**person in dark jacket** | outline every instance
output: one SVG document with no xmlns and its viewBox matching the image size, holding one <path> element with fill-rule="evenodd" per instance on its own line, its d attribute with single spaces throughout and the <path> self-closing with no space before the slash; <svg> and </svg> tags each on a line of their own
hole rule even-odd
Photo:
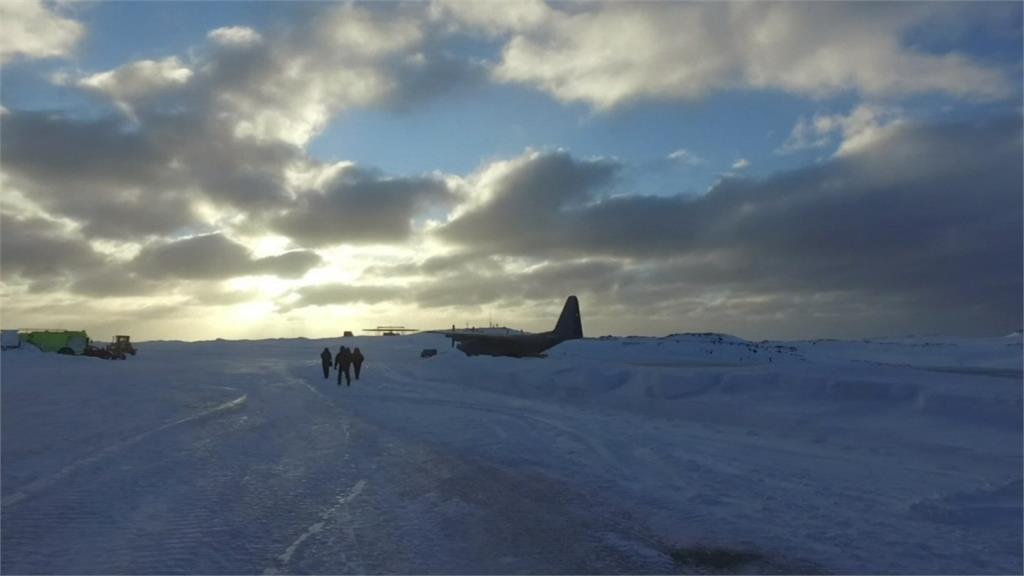
<svg viewBox="0 0 1024 576">
<path fill-rule="evenodd" d="M 352 359 L 351 354 L 347 347 L 343 346 L 342 345 L 335 359 L 335 366 L 338 370 L 338 386 L 342 385 L 341 384 L 342 373 L 345 375 L 346 385 L 350 385 L 351 381 L 350 372 L 350 366 Z"/>
<path fill-rule="evenodd" d="M 353 350 L 352 356 L 352 360 L 354 368 L 354 375 L 356 380 L 359 380 L 360 376 L 361 369 L 364 359 L 365 358 L 358 347 Z"/>
<path fill-rule="evenodd" d="M 325 380 L 329 377 L 329 373 L 332 362 L 332 356 L 328 348 L 325 347 L 321 354 L 322 364 L 323 371 Z"/>
</svg>

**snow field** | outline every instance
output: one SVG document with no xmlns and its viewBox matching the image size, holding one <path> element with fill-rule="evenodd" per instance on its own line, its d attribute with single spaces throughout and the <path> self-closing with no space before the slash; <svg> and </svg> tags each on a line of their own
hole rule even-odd
<svg viewBox="0 0 1024 576">
<path fill-rule="evenodd" d="M 729 572 L 1016 573 L 1022 570 L 1021 545 L 1021 336 L 987 339 L 914 338 L 877 341 L 752 342 L 717 334 L 564 342 L 543 359 L 465 357 L 439 335 L 425 335 L 344 339 L 365 353 L 364 379 L 342 388 L 321 377 L 318 354 L 325 345 L 336 351 L 342 339 L 141 343 L 139 356 L 122 363 L 9 350 L 2 355 L 3 572 L 253 573 L 434 572 L 454 573 L 714 571 L 672 563 L 672 552 L 690 546 L 711 546 L 756 553 L 757 560 Z M 419 359 L 421 348 L 438 348 L 438 357 Z"/>
</svg>

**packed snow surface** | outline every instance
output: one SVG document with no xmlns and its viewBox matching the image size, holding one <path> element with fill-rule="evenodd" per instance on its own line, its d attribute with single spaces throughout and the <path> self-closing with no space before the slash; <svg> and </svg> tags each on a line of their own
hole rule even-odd
<svg viewBox="0 0 1024 576">
<path fill-rule="evenodd" d="M 669 573 L 673 572 L 892 573 L 1020 573 L 1022 569 L 1022 345 L 1020 334 L 988 339 L 915 338 L 861 341 L 751 342 L 719 334 L 683 334 L 662 338 L 604 338 L 566 342 L 541 359 L 465 357 L 438 334 L 399 337 L 143 343 L 138 356 L 122 362 L 11 350 L 2 354 L 2 573 Z M 359 346 L 367 358 L 362 378 L 348 387 L 322 377 L 319 352 Z M 423 348 L 437 348 L 437 357 L 419 358 Z"/>
</svg>

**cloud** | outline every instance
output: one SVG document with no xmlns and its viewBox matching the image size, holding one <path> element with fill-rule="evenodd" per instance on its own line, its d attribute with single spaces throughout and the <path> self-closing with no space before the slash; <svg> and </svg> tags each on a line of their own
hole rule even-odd
<svg viewBox="0 0 1024 576">
<path fill-rule="evenodd" d="M 542 25 L 554 13 L 543 0 L 519 0 L 512 2 L 465 2 L 458 0 L 434 0 L 431 4 L 431 17 L 435 20 L 453 27 L 459 31 L 467 33 L 480 33 L 491 36 L 496 36 L 514 32 L 526 32 Z"/>
<path fill-rule="evenodd" d="M 505 306 L 520 306 L 529 302 L 559 302 L 570 294 L 591 295 L 598 292 L 609 293 L 629 276 L 627 268 L 620 262 L 612 260 L 580 260 L 542 261 L 526 268 L 519 262 L 492 257 L 474 265 L 471 269 L 454 274 L 432 277 L 427 281 L 410 287 L 408 292 L 419 306 L 424 308 L 445 307 L 457 308 L 498 304 Z"/>
<path fill-rule="evenodd" d="M 736 170 L 743 170 L 750 166 L 750 161 L 745 158 L 739 158 L 732 164 L 732 168 Z"/>
<path fill-rule="evenodd" d="M 107 265 L 75 275 L 74 280 L 67 288 L 68 293 L 78 296 L 84 296 L 95 299 L 106 298 L 141 297 L 156 295 L 165 297 L 173 292 L 179 286 L 175 283 L 170 283 L 165 279 L 159 279 L 146 278 L 132 272 L 122 263 L 108 263 Z"/>
<path fill-rule="evenodd" d="M 1021 317 L 1022 160 L 1019 116 L 984 125 L 903 123 L 824 163 L 759 180 L 726 178 L 703 197 L 597 195 L 595 189 L 604 182 L 579 180 L 592 167 L 567 157 L 522 159 L 492 183 L 495 193 L 436 232 L 443 238 L 471 252 L 534 259 L 625 258 L 636 264 L 648 262 L 658 272 L 648 277 L 647 286 L 664 289 L 664 303 L 679 299 L 666 294 L 761 295 L 797 311 L 800 299 L 840 300 L 845 308 L 855 302 L 874 303 L 900 320 L 900 326 L 932 326 L 954 331 L 994 332 L 1013 326 Z M 862 324 L 889 333 L 879 313 L 860 310 Z M 533 164 L 540 159 L 560 165 L 563 173 L 538 171 Z M 637 302 L 658 300 L 633 285 Z M 585 183 L 567 195 L 561 183 L 575 180 Z"/>
<path fill-rule="evenodd" d="M 518 260 L 499 257 L 483 257 L 465 261 L 428 259 L 418 265 L 379 267 L 372 275 L 378 278 L 395 278 L 413 271 L 421 272 L 420 277 L 405 277 L 401 284 L 347 284 L 341 283 L 304 287 L 295 292 L 295 298 L 283 308 L 288 310 L 311 306 L 391 303 L 414 304 L 421 308 L 469 307 L 497 303 L 519 305 L 531 301 L 558 301 L 573 292 L 589 294 L 615 288 L 623 279 L 625 267 L 620 261 L 606 260 L 547 261 L 524 267 Z"/>
<path fill-rule="evenodd" d="M 300 278 L 308 271 L 322 263 L 322 258 L 312 251 L 304 250 L 296 250 L 277 255 L 257 259 L 252 262 L 251 273 L 263 273 L 285 278 Z"/>
<path fill-rule="evenodd" d="M 61 82 L 109 99 L 124 115 L 5 111 L 2 147 L 5 174 L 40 210 L 78 222 L 88 236 L 145 242 L 155 238 L 242 227 L 260 229 L 271 217 L 300 236 L 334 239 L 337 235 L 315 210 L 328 209 L 337 218 L 340 203 L 359 201 L 361 218 L 341 217 L 355 241 L 407 237 L 414 212 L 435 201 L 445 205 L 445 188 L 431 177 L 394 178 L 364 176 L 324 192 L 322 201 L 290 183 L 289 174 L 315 164 L 301 149 L 335 115 L 353 106 L 406 107 L 482 77 L 481 67 L 451 55 L 421 27 L 426 6 L 371 8 L 345 4 L 325 7 L 303 22 L 275 29 L 265 40 L 254 30 L 236 26 L 211 30 L 208 43 L 192 49 L 186 62 L 176 56 L 131 62 L 109 70 L 73 77 L 67 73 Z M 309 216 L 313 233 L 303 233 L 302 216 Z M 291 204 L 299 194 L 299 208 Z"/>
<path fill-rule="evenodd" d="M 47 187 L 75 185 L 81 186 L 83 182 L 92 182 L 105 187 L 138 186 L 159 180 L 164 159 L 155 142 L 145 134 L 130 130 L 119 118 L 107 117 L 90 120 L 80 120 L 56 113 L 13 110 L 4 115 L 0 143 L 2 147 L 5 171 L 42 183 Z"/>
<path fill-rule="evenodd" d="M 375 304 L 390 301 L 401 297 L 405 292 L 405 288 L 401 286 L 387 285 L 360 285 L 336 283 L 304 287 L 296 291 L 297 299 L 290 303 L 281 306 L 281 310 L 290 310 L 310 306 L 344 305 L 361 303 L 368 304 Z"/>
<path fill-rule="evenodd" d="M 9 283 L 13 280 L 36 282 L 51 289 L 60 286 L 74 275 L 82 273 L 105 264 L 107 259 L 91 247 L 85 238 L 69 230 L 58 222 L 36 217 L 19 218 L 5 213 L 0 215 L 0 260 L 4 282 Z"/>
<path fill-rule="evenodd" d="M 247 248 L 230 240 L 221 234 L 209 234 L 172 242 L 160 243 L 146 246 L 134 260 L 133 267 L 141 273 L 149 277 L 173 277 L 187 279 L 223 279 L 242 275 L 251 269 L 252 263 Z"/>
<path fill-rule="evenodd" d="M 903 112 L 896 107 L 873 104 L 859 104 L 847 115 L 815 115 L 810 119 L 800 117 L 787 139 L 775 152 L 781 154 L 786 154 L 802 150 L 825 147 L 833 144 L 837 135 L 842 139 L 837 154 L 847 154 L 869 146 L 875 141 L 891 131 L 900 127 L 905 121 Z"/>
<path fill-rule="evenodd" d="M 0 34 L 0 64 L 16 58 L 45 58 L 62 57 L 68 55 L 85 34 L 85 27 L 78 22 L 60 15 L 52 4 L 47 5 L 39 0 L 19 0 L 0 3 L 0 22 L 3 22 L 3 34 Z"/>
<path fill-rule="evenodd" d="M 65 79 L 65 86 L 107 100 L 107 107 L 70 113 L 3 110 L 2 150 L 5 193 L 3 279 L 93 296 L 171 295 L 195 303 L 234 302 L 246 295 L 217 293 L 220 281 L 240 276 L 271 275 L 292 280 L 283 286 L 323 280 L 320 255 L 294 248 L 360 244 L 357 261 L 327 262 L 359 283 L 296 290 L 292 307 L 345 303 L 416 305 L 430 309 L 502 303 L 522 312 L 546 307 L 572 292 L 585 293 L 594 318 L 641 316 L 656 330 L 672 319 L 711 329 L 752 326 L 884 328 L 913 325 L 982 330 L 1020 322 L 1020 119 L 985 125 L 926 126 L 890 104 L 890 98 L 928 92 L 968 99 L 1001 98 L 1013 92 L 1005 71 L 970 56 L 909 44 L 938 14 L 975 16 L 959 7 L 927 5 L 652 4 L 447 4 L 439 5 L 330 5 L 306 21 L 260 32 L 240 26 L 215 29 L 187 54 L 142 60 Z M 400 110 L 479 81 L 486 72 L 497 80 L 535 86 L 561 99 L 604 109 L 643 99 L 688 100 L 732 89 L 762 89 L 818 97 L 849 92 L 878 96 L 848 113 L 802 117 L 779 151 L 837 145 L 837 153 L 818 165 L 760 179 L 726 177 L 701 198 L 665 190 L 658 197 L 632 194 L 628 166 L 617 159 L 576 157 L 564 150 L 530 151 L 465 175 L 390 175 L 350 163 L 320 164 L 303 150 L 329 121 L 359 106 Z M 487 65 L 451 51 L 469 36 L 503 48 L 499 62 Z M 261 238 L 272 231 L 287 237 L 269 240 L 278 254 L 260 257 L 238 239 Z M 667 159 L 685 165 L 701 162 L 692 152 L 680 148 Z M 15 217 L 5 211 L 14 196 L 25 213 L 48 217 Z M 379 251 L 390 254 L 360 273 Z M 385 262 L 411 260 L 390 270 Z"/>
<path fill-rule="evenodd" d="M 429 208 L 438 209 L 452 206 L 455 198 L 443 179 L 432 177 L 412 177 L 400 178 L 386 177 L 374 171 L 346 164 L 319 188 L 305 191 L 279 216 L 270 221 L 271 228 L 305 245 L 322 246 L 345 243 L 355 244 L 400 242 L 408 239 L 414 230 L 413 219 Z"/>
<path fill-rule="evenodd" d="M 203 305 L 228 305 L 252 299 L 252 291 L 228 290 L 217 284 L 221 281 L 242 276 L 274 276 L 279 278 L 296 279 L 323 262 L 319 256 L 310 251 L 294 251 L 262 258 L 253 258 L 248 249 L 219 235 L 205 235 L 172 242 L 157 243 L 143 248 L 135 258 L 127 261 L 108 261 L 102 266 L 77 272 L 68 288 L 70 294 L 93 297 L 135 297 L 158 296 L 165 300 L 174 297 L 184 297 L 186 302 Z"/>
<path fill-rule="evenodd" d="M 206 36 L 211 40 L 219 44 L 226 46 L 250 46 L 258 43 L 262 41 L 262 36 L 256 31 L 251 28 L 242 26 L 231 26 L 218 28 L 210 31 Z"/>
<path fill-rule="evenodd" d="M 938 93 L 958 98 L 986 100 L 1011 97 L 1016 91 L 1009 72 L 956 52 L 924 52 L 908 45 L 909 33 L 953 12 L 966 20 L 983 14 L 977 7 L 839 3 L 799 4 L 758 2 L 717 3 L 597 4 L 566 9 L 550 8 L 527 29 L 500 11 L 489 17 L 481 16 L 479 7 L 467 2 L 461 20 L 507 38 L 501 59 L 493 70 L 497 81 L 532 85 L 564 102 L 582 102 L 603 111 L 637 99 L 695 100 L 728 89 L 777 90 L 817 98 L 848 92 L 877 97 Z M 449 9 L 460 14 L 458 5 Z"/>
<path fill-rule="evenodd" d="M 303 147 L 337 115 L 354 107 L 404 107 L 484 78 L 485 70 L 469 61 L 455 57 L 434 36 L 426 16 L 426 5 L 392 5 L 384 9 L 341 3 L 319 10 L 308 20 L 289 28 L 279 29 L 260 42 L 253 37 L 254 31 L 239 27 L 216 29 L 209 34 L 214 46 L 200 53 L 195 92 L 213 115 L 230 125 L 233 136 L 259 140 L 276 140 Z"/>
<path fill-rule="evenodd" d="M 611 185 L 621 165 L 609 159 L 576 160 L 566 151 L 530 152 L 517 159 L 493 164 L 474 177 L 471 185 L 480 204 L 470 208 L 442 228 L 441 237 L 457 244 L 472 246 L 474 250 L 500 252 L 545 252 L 559 248 L 564 232 L 562 227 L 572 215 L 597 197 L 597 193 Z"/>
<path fill-rule="evenodd" d="M 196 236 L 171 242 L 164 242 L 147 245 L 129 265 L 130 269 L 143 277 L 152 279 L 173 278 L 188 280 L 216 280 L 248 275 L 267 274 L 294 278 L 300 276 L 320 263 L 320 257 L 310 252 L 298 251 L 276 256 L 257 259 L 251 258 L 250 250 L 218 233 Z"/>
<path fill-rule="evenodd" d="M 414 279 L 425 276 L 435 277 L 455 275 L 493 266 L 487 256 L 479 253 L 466 251 L 460 251 L 439 255 L 432 255 L 417 261 L 413 260 L 402 262 L 397 264 L 389 263 L 375 264 L 364 269 L 362 276 L 367 279 L 382 278 Z"/>
<path fill-rule="evenodd" d="M 669 154 L 667 158 L 682 165 L 693 167 L 703 164 L 704 160 L 686 149 L 677 149 Z"/>
<path fill-rule="evenodd" d="M 69 217 L 82 224 L 88 236 L 140 241 L 152 236 L 164 236 L 207 225 L 195 209 L 201 200 L 242 209 L 242 214 L 255 214 L 286 202 L 284 168 L 297 157 L 297 151 L 286 145 L 243 141 L 229 142 L 202 118 L 159 115 L 143 117 L 143 125 L 135 128 L 123 119 L 110 116 L 81 120 L 58 114 L 16 111 L 4 115 L 4 129 L 0 135 L 0 149 L 11 185 L 24 191 L 26 196 L 51 214 Z"/>
<path fill-rule="evenodd" d="M 178 58 L 173 56 L 159 60 L 140 60 L 113 70 L 87 76 L 78 80 L 77 86 L 106 95 L 128 110 L 132 109 L 130 103 L 171 87 L 177 87 L 185 84 L 193 77 L 193 71 L 181 63 Z"/>
</svg>

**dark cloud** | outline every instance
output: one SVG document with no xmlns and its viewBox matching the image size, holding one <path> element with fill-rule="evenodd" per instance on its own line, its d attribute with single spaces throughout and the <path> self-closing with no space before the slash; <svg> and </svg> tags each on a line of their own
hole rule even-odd
<svg viewBox="0 0 1024 576">
<path fill-rule="evenodd" d="M 66 232 L 60 225 L 52 221 L 35 217 L 19 218 L 3 213 L 0 217 L 0 272 L 5 283 L 17 279 L 38 282 L 43 285 L 48 281 L 63 281 L 77 274 L 106 264 L 106 258 L 92 249 L 86 240 L 79 235 Z"/>
<path fill-rule="evenodd" d="M 214 35 L 186 63 L 174 57 L 139 61 L 62 83 L 109 102 L 108 114 L 78 118 L 62 113 L 6 111 L 0 147 L 11 182 L 47 212 L 76 220 L 90 237 L 135 241 L 213 230 L 219 225 L 199 218 L 194 207 L 204 201 L 239 215 L 232 223 L 257 232 L 269 218 L 287 211 L 277 224 L 317 243 L 332 242 L 339 236 L 332 224 L 339 223 L 351 231 L 342 237 L 357 242 L 404 239 L 414 212 L 429 203 L 447 200 L 444 183 L 430 178 L 387 179 L 363 169 L 353 170 L 323 191 L 323 199 L 305 195 L 296 209 L 284 175 L 291 165 L 311 162 L 301 149 L 338 112 L 353 107 L 408 108 L 425 99 L 480 82 L 486 73 L 480 65 L 447 52 L 443 41 L 423 31 L 425 7 L 410 6 L 376 9 L 337 5 L 309 11 L 301 19 L 270 31 L 265 39 L 256 31 L 240 28 Z"/>
<path fill-rule="evenodd" d="M 86 181 L 102 187 L 126 188 L 139 187 L 149 184 L 164 166 L 164 159 L 155 143 L 144 133 L 130 130 L 127 124 L 119 118 L 109 116 L 96 119 L 77 119 L 51 112 L 31 112 L 14 110 L 3 115 L 3 130 L 0 134 L 5 168 L 26 177 L 67 189 Z"/>
<path fill-rule="evenodd" d="M 174 57 L 128 63 L 115 69 L 61 82 L 70 89 L 76 87 L 110 103 L 109 114 L 77 118 L 58 113 L 5 111 L 0 147 L 11 182 L 47 212 L 78 221 L 88 236 L 139 242 L 215 228 L 195 215 L 195 207 L 201 200 L 238 213 L 235 222 L 260 227 L 266 218 L 287 208 L 292 197 L 284 177 L 289 165 L 310 161 L 300 149 L 339 112 L 352 107 L 406 108 L 457 88 L 478 83 L 485 73 L 481 66 L 447 52 L 443 42 L 422 30 L 426 7 L 405 6 L 382 9 L 338 5 L 300 11 L 305 15 L 292 23 L 269 31 L 266 39 L 254 30 L 239 28 L 215 34 L 185 62 Z M 361 219 L 341 217 L 357 241 L 402 238 L 408 229 L 407 217 L 417 204 L 408 188 L 442 191 L 440 183 L 425 178 L 390 181 L 365 175 L 342 189 L 326 191 L 330 202 L 360 201 Z M 284 219 L 283 226 L 292 229 L 303 216 L 301 207 Z M 334 236 L 320 227 L 315 236 Z M 326 206 L 337 216 L 338 206 Z"/>
<path fill-rule="evenodd" d="M 247 214 L 255 214 L 278 207 L 290 199 L 286 191 L 284 171 L 293 162 L 303 157 L 299 149 L 288 143 L 270 140 L 258 140 L 235 137 L 230 126 L 211 116 L 216 111 L 195 106 L 187 112 L 173 114 L 155 113 L 145 118 L 146 129 L 157 142 L 163 156 L 173 168 L 179 187 L 198 190 L 205 198 L 223 206 L 229 206 Z"/>
<path fill-rule="evenodd" d="M 604 181 L 587 182 L 588 165 L 541 155 L 524 162 L 497 181 L 493 199 L 444 227 L 439 235 L 470 250 L 540 259 L 605 256 L 657 263 L 648 280 L 670 293 L 699 290 L 726 294 L 800 296 L 842 293 L 848 302 L 879 303 L 878 310 L 861 310 L 877 322 L 887 316 L 901 319 L 901 326 L 928 325 L 963 332 L 996 332 L 1013 328 L 1021 322 L 1022 259 L 1021 136 L 1019 117 L 981 125 L 899 126 L 868 147 L 814 166 L 759 180 L 733 179 L 723 181 L 703 197 L 620 196 L 588 203 L 579 200 L 595 196 L 588 188 Z M 652 295 L 641 289 L 635 302 L 668 302 L 667 294 Z M 560 164 L 548 183 L 537 164 Z M 583 183 L 574 192 L 566 192 L 574 178 Z M 786 322 L 814 324 L 791 315 Z"/>
<path fill-rule="evenodd" d="M 465 271 L 476 271 L 501 268 L 501 264 L 479 252 L 460 251 L 453 253 L 429 257 L 419 262 L 411 261 L 394 264 L 378 264 L 369 266 L 363 271 L 362 276 L 369 279 L 378 277 L 395 278 L 426 276 L 438 277 L 444 275 L 449 275 Z"/>
<path fill-rule="evenodd" d="M 612 290 L 629 275 L 623 262 L 613 260 L 557 262 L 544 262 L 525 268 L 520 260 L 499 257 L 481 258 L 460 262 L 435 257 L 418 264 L 405 264 L 375 267 L 373 274 L 366 274 L 367 278 L 403 278 L 403 285 L 337 284 L 308 287 L 295 291 L 298 296 L 288 308 L 321 305 L 391 302 L 416 305 L 422 308 L 479 306 L 493 303 L 518 304 L 530 301 L 557 301 L 574 292 L 593 293 Z"/>
<path fill-rule="evenodd" d="M 146 245 L 129 266 L 132 271 L 146 278 L 173 278 L 189 280 L 211 280 L 250 275 L 265 274 L 296 278 L 321 262 L 319 256 L 307 251 L 296 251 L 265 258 L 253 259 L 248 249 L 220 234 L 208 234 L 171 242 L 164 242 Z"/>
<path fill-rule="evenodd" d="M 133 130 L 119 118 L 77 119 L 53 113 L 11 111 L 3 115 L 3 129 L 0 133 L 0 151 L 5 171 L 11 179 L 10 184 L 51 214 L 72 218 L 83 225 L 83 233 L 91 237 L 124 238 L 167 234 L 196 222 L 188 197 L 175 188 L 167 155 L 151 135 Z"/>
<path fill-rule="evenodd" d="M 205 226 L 192 207 L 201 198 L 222 206 L 232 206 L 244 213 L 258 215 L 261 211 L 281 206 L 287 201 L 283 180 L 284 166 L 297 156 L 290 144 L 228 141 L 200 120 L 183 114 L 143 116 L 139 127 L 122 118 L 77 119 L 57 114 L 14 111 L 5 114 L 0 146 L 5 169 L 11 176 L 14 185 L 51 214 L 69 217 L 82 224 L 84 233 L 92 237 L 137 241 Z"/>
<path fill-rule="evenodd" d="M 297 250 L 277 255 L 258 259 L 252 262 L 252 270 L 285 278 L 298 278 L 302 276 L 309 270 L 319 265 L 323 260 L 314 252 L 305 250 Z"/>
<path fill-rule="evenodd" d="M 345 243 L 399 242 L 408 238 L 412 231 L 414 217 L 426 209 L 450 207 L 455 198 L 442 179 L 429 177 L 388 178 L 369 170 L 353 167 L 342 169 L 321 191 L 310 190 L 300 195 L 288 210 L 269 224 L 273 229 L 305 245 L 318 246 Z"/>
<path fill-rule="evenodd" d="M 472 269 L 432 278 L 411 290 L 415 302 L 423 308 L 477 306 L 499 303 L 503 306 L 517 306 L 529 302 L 543 302 L 558 301 L 570 294 L 584 294 L 607 293 L 615 290 L 618 284 L 632 277 L 624 262 L 609 260 L 591 260 L 543 262 L 524 269 L 521 262 L 513 261 L 503 262 L 501 258 L 491 258 L 474 265 Z"/>
<path fill-rule="evenodd" d="M 73 294 L 94 297 L 126 297 L 164 295 L 171 293 L 177 285 L 164 279 L 155 279 L 143 277 L 132 271 L 123 263 L 110 263 L 102 267 L 76 274 L 74 282 L 68 287 L 68 291 Z"/>
<path fill-rule="evenodd" d="M 436 43 L 428 49 L 420 58 L 407 59 L 399 64 L 397 74 L 399 81 L 396 86 L 387 96 L 384 101 L 385 106 L 398 111 L 409 111 L 422 102 L 466 92 L 475 87 L 481 86 L 486 83 L 490 70 L 481 63 L 470 61 L 452 54 Z"/>
<path fill-rule="evenodd" d="M 484 252 L 514 254 L 520 253 L 532 255 L 549 253 L 561 249 L 567 238 L 566 225 L 572 225 L 573 214 L 588 211 L 588 203 L 597 199 L 599 192 L 612 183 L 620 164 L 610 160 L 577 160 L 565 151 L 535 153 L 510 164 L 491 186 L 489 200 L 482 206 L 465 214 L 444 227 L 440 235 L 447 240 Z"/>
<path fill-rule="evenodd" d="M 209 234 L 172 242 L 158 243 L 144 247 L 133 263 L 133 268 L 144 276 L 157 278 L 168 277 L 187 279 L 224 279 L 245 274 L 253 266 L 247 248 L 219 234 Z"/>
</svg>

